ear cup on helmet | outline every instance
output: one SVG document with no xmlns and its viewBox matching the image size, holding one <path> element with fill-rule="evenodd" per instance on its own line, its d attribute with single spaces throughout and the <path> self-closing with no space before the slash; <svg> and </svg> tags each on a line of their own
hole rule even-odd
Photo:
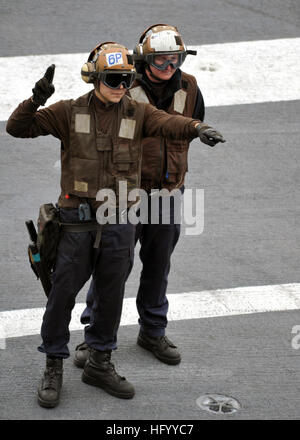
<svg viewBox="0 0 300 440">
<path fill-rule="evenodd" d="M 133 58 L 136 63 L 144 60 L 143 53 L 143 46 L 142 44 L 138 44 L 134 47 L 133 52 Z"/>
<path fill-rule="evenodd" d="M 81 71 L 81 78 L 87 83 L 94 83 L 97 72 L 96 71 L 96 63 L 98 56 L 98 52 L 103 44 L 106 44 L 104 43 L 99 43 L 90 53 L 88 59 L 88 61 L 82 66 Z"/>
<path fill-rule="evenodd" d="M 136 45 L 133 50 L 133 55 L 143 55 L 143 45 L 139 43 L 139 44 Z"/>
<path fill-rule="evenodd" d="M 87 83 L 93 83 L 95 79 L 95 74 L 96 72 L 95 67 L 95 63 L 93 62 L 88 62 L 84 64 L 81 69 L 81 78 Z"/>
</svg>

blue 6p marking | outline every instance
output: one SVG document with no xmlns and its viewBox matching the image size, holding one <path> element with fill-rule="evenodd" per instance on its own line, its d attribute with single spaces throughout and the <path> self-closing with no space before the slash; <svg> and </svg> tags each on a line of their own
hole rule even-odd
<svg viewBox="0 0 300 440">
<path fill-rule="evenodd" d="M 122 53 L 120 52 L 116 52 L 114 53 L 110 53 L 106 55 L 106 60 L 109 66 L 117 65 L 119 64 L 123 64 L 123 60 Z"/>
</svg>

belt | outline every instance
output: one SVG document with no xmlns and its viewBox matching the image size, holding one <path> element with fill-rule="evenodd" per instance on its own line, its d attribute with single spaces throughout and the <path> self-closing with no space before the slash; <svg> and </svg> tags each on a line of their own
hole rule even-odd
<svg viewBox="0 0 300 440">
<path fill-rule="evenodd" d="M 102 229 L 104 225 L 101 225 L 97 222 L 91 221 L 93 222 L 75 223 L 59 223 L 63 231 L 68 232 L 79 233 L 84 232 L 97 231 L 97 232 L 94 244 L 94 248 L 98 248 L 101 240 L 102 230 Z"/>
</svg>

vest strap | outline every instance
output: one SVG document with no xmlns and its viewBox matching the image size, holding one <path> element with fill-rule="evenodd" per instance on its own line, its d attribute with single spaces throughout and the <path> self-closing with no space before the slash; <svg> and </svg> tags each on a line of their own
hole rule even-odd
<svg viewBox="0 0 300 440">
<path fill-rule="evenodd" d="M 94 245 L 93 247 L 97 249 L 98 248 L 100 244 L 101 238 L 102 233 L 103 225 L 98 224 L 97 227 L 97 232 L 95 240 Z"/>
<path fill-rule="evenodd" d="M 100 244 L 103 226 L 98 223 L 99 222 L 94 222 L 78 223 L 60 223 L 60 225 L 63 231 L 73 233 L 71 232 L 79 233 L 84 232 L 97 231 L 96 237 L 95 240 L 93 247 L 97 249 L 97 247 L 98 249 Z"/>
</svg>

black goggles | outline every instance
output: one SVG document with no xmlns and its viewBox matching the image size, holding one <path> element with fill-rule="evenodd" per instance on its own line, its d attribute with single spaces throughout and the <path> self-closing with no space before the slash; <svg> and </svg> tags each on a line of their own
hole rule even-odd
<svg viewBox="0 0 300 440">
<path fill-rule="evenodd" d="M 185 52 L 179 52 L 181 53 L 176 53 L 172 54 L 168 53 L 154 54 L 146 54 L 145 59 L 146 63 L 151 65 L 159 70 L 163 71 L 164 70 L 170 65 L 175 69 L 179 68 L 183 63 L 186 57 L 187 53 Z"/>
<path fill-rule="evenodd" d="M 122 85 L 127 89 L 129 89 L 132 85 L 137 76 L 138 75 L 134 72 L 113 72 L 109 71 L 111 72 L 102 72 L 98 75 L 98 79 L 103 82 L 106 86 L 112 89 L 118 89 Z"/>
</svg>

